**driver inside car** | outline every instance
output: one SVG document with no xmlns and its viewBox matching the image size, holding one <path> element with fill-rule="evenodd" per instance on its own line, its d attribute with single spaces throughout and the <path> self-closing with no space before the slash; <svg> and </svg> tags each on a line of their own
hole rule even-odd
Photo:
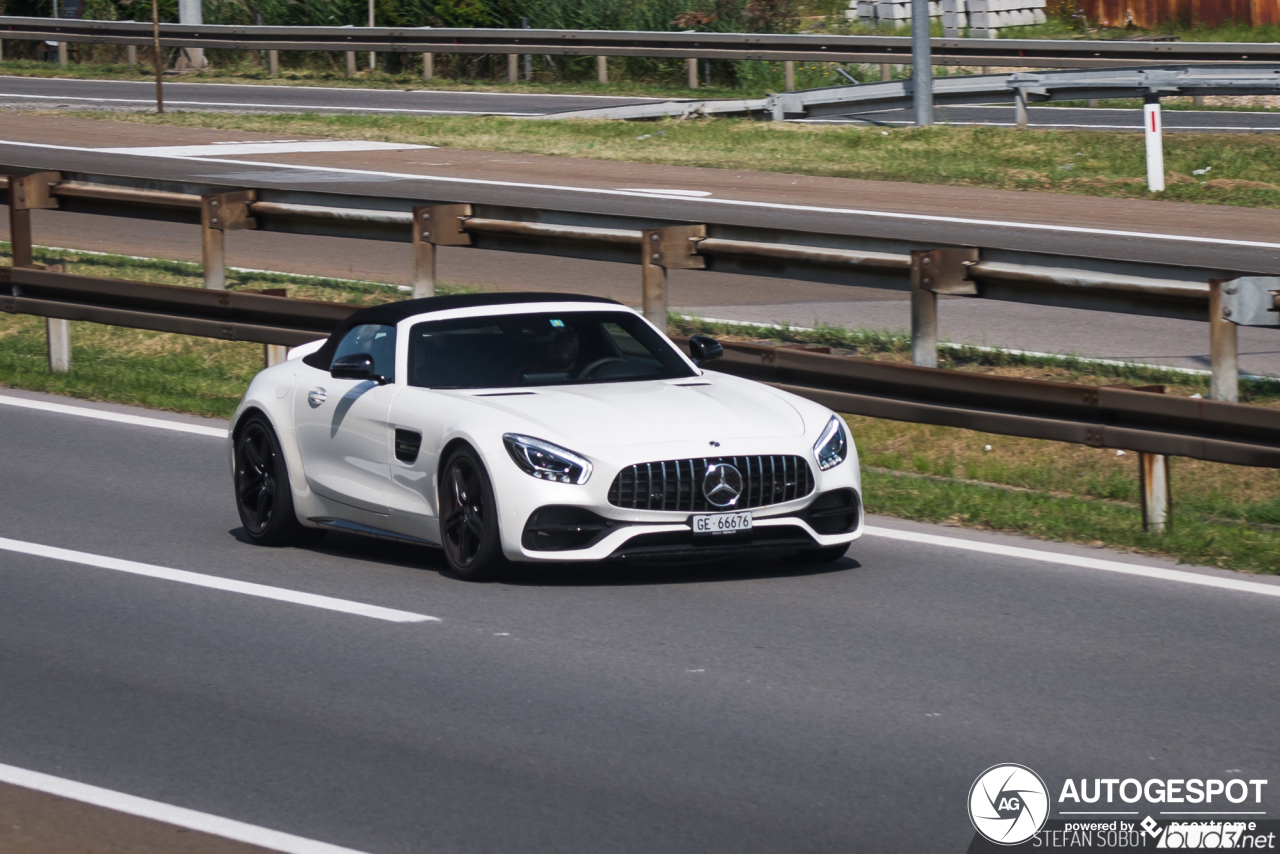
<svg viewBox="0 0 1280 854">
<path fill-rule="evenodd" d="M 553 328 L 549 341 L 541 346 L 541 351 L 535 360 L 523 366 L 517 371 L 516 380 L 521 382 L 534 384 L 557 381 L 570 378 L 580 352 L 580 339 L 577 331 L 572 328 Z"/>
</svg>

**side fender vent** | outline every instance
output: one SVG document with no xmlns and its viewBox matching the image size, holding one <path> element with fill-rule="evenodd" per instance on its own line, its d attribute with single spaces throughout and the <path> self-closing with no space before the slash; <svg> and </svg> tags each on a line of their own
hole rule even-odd
<svg viewBox="0 0 1280 854">
<path fill-rule="evenodd" d="M 422 439 L 421 432 L 397 428 L 395 432 L 395 456 L 397 460 L 406 463 L 412 463 L 416 461 L 420 450 Z"/>
</svg>

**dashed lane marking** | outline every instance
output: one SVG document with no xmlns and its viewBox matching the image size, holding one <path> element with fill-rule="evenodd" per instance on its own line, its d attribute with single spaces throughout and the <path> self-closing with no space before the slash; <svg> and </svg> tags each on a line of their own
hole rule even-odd
<svg viewBox="0 0 1280 854">
<path fill-rule="evenodd" d="M 396 623 L 440 622 L 439 618 L 431 616 L 299 591 L 121 559 L 0 537 L 0 550 L 104 569 L 118 571 L 141 576 L 338 612 Z"/>
<path fill-rule="evenodd" d="M 356 850 L 156 801 L 5 764 L 0 764 L 0 781 L 5 783 L 112 810 L 289 854 L 364 854 Z"/>
</svg>

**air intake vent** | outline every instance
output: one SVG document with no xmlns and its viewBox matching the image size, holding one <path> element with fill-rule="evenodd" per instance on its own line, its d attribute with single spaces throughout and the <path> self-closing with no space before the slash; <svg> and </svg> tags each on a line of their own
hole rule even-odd
<svg viewBox="0 0 1280 854">
<path fill-rule="evenodd" d="M 787 502 L 806 496 L 816 487 L 807 459 L 794 455 L 714 457 L 644 463 L 625 468 L 615 477 L 607 498 L 612 505 L 627 509 L 702 512 L 746 509 Z M 731 507 L 717 507 L 708 502 L 702 489 L 709 467 L 720 464 L 733 465 L 742 477 L 741 498 Z"/>
</svg>

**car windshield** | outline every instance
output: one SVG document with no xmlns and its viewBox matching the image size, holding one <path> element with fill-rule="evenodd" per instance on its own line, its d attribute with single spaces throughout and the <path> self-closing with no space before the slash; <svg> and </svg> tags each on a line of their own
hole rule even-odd
<svg viewBox="0 0 1280 854">
<path fill-rule="evenodd" d="M 519 314 L 422 322 L 414 325 L 410 333 L 409 385 L 433 388 L 500 388 L 671 379 L 696 375 L 671 344 L 638 316 L 628 311 Z"/>
</svg>

